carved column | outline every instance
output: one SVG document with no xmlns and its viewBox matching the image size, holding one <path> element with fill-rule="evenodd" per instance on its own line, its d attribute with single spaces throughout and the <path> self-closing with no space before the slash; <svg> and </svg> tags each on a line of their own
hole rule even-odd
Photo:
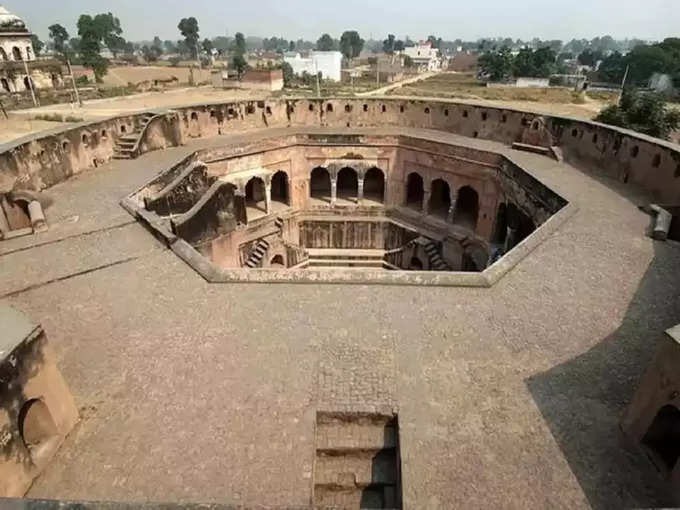
<svg viewBox="0 0 680 510">
<path fill-rule="evenodd" d="M 452 194 L 451 192 L 451 203 L 448 211 L 447 220 L 449 223 L 453 223 L 457 201 L 457 195 L 454 191 Z"/>
<path fill-rule="evenodd" d="M 429 205 L 431 197 L 431 188 L 429 188 L 424 190 L 424 193 L 422 207 L 422 214 L 427 215 L 428 213 Z"/>
<path fill-rule="evenodd" d="M 361 175 L 358 179 L 358 189 L 357 202 L 360 206 L 361 205 L 363 204 L 364 194 L 364 179 Z"/>
<path fill-rule="evenodd" d="M 271 182 L 267 182 L 265 185 L 265 205 L 266 213 L 267 215 L 271 214 Z"/>
<path fill-rule="evenodd" d="M 507 226 L 505 245 L 504 249 L 505 253 L 509 252 L 516 244 L 517 230 Z"/>
<path fill-rule="evenodd" d="M 336 204 L 337 196 L 337 177 L 331 177 L 331 205 L 333 208 Z"/>
</svg>

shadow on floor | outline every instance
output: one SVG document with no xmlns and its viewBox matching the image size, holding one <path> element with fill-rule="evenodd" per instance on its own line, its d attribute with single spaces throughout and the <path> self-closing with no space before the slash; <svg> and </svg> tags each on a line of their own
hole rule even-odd
<svg viewBox="0 0 680 510">
<path fill-rule="evenodd" d="M 600 509 L 663 506 L 672 506 L 670 491 L 665 481 L 640 450 L 627 448 L 621 440 L 619 421 L 637 388 L 643 373 L 653 356 L 665 330 L 680 322 L 680 245 L 673 243 L 655 243 L 655 256 L 632 300 L 620 327 L 589 351 L 571 360 L 530 378 L 526 382 L 536 404 L 593 508 Z"/>
</svg>

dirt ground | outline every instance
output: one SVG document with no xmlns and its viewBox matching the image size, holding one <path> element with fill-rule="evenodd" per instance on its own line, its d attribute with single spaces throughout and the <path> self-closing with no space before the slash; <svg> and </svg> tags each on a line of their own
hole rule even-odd
<svg viewBox="0 0 680 510">
<path fill-rule="evenodd" d="M 4 119 L 0 123 L 0 143 L 6 143 L 29 134 L 58 127 L 66 123 L 37 120 L 21 115 L 16 115 L 9 112 L 9 119 Z"/>
<path fill-rule="evenodd" d="M 540 113 L 570 116 L 591 119 L 602 109 L 615 99 L 615 95 L 608 93 L 595 93 L 583 95 L 566 88 L 537 89 L 515 88 L 487 88 L 470 73 L 440 73 L 427 79 L 392 89 L 388 94 L 407 97 L 411 96 L 455 99 L 463 102 L 467 101 L 527 110 Z"/>
<path fill-rule="evenodd" d="M 150 66 L 118 66 L 120 67 L 110 67 L 107 74 L 104 78 L 104 85 L 115 87 L 126 86 L 130 83 L 137 84 L 144 81 L 165 80 L 176 77 L 180 84 L 187 84 L 189 80 L 190 69 L 186 67 Z M 194 75 L 195 83 L 206 83 L 210 81 L 211 77 L 211 73 L 210 69 L 194 69 Z"/>
</svg>

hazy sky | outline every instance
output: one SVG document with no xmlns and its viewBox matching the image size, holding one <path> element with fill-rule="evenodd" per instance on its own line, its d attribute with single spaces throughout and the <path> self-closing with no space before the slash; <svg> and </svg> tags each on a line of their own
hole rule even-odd
<svg viewBox="0 0 680 510">
<path fill-rule="evenodd" d="M 47 26 L 61 22 L 74 37 L 76 20 L 81 13 L 112 12 L 120 18 L 126 39 L 147 41 L 157 34 L 163 39 L 178 39 L 180 35 L 176 27 L 182 17 L 194 16 L 198 19 L 201 37 L 212 37 L 241 31 L 248 35 L 267 37 L 275 35 L 287 38 L 316 40 L 324 31 L 338 37 L 344 29 L 357 29 L 364 38 L 383 39 L 389 33 L 419 39 L 433 33 L 445 39 L 475 40 L 482 37 L 506 36 L 527 39 L 534 37 L 549 39 L 591 38 L 599 35 L 610 34 L 616 38 L 637 37 L 644 39 L 660 39 L 671 36 L 680 36 L 680 0 L 563 0 L 558 2 L 549 0 L 425 0 L 343 0 L 337 1 L 307 0 L 62 0 L 0 0 L 7 9 L 23 18 L 31 29 L 44 39 L 47 35 Z"/>
</svg>

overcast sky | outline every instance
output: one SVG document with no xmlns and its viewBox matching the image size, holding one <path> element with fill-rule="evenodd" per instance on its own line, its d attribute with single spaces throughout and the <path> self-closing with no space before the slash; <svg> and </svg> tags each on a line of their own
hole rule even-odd
<svg viewBox="0 0 680 510">
<path fill-rule="evenodd" d="M 345 29 L 357 29 L 364 38 L 384 39 L 388 32 L 401 37 L 408 35 L 414 40 L 424 38 L 431 33 L 448 40 L 456 39 L 473 40 L 483 37 L 506 36 L 525 39 L 536 37 L 547 39 L 591 38 L 600 35 L 610 34 L 616 38 L 636 37 L 644 39 L 660 39 L 671 36 L 680 37 L 680 0 L 563 0 L 558 2 L 549 0 L 425 0 L 343 0 L 337 1 L 309 0 L 114 0 L 0 0 L 7 9 L 23 18 L 31 30 L 46 39 L 49 24 L 59 23 L 65 26 L 72 36 L 76 35 L 75 24 L 79 14 L 86 13 L 112 12 L 120 18 L 125 38 L 132 40 L 151 40 L 156 34 L 163 39 L 178 39 L 180 35 L 176 27 L 182 17 L 194 16 L 198 19 L 201 37 L 212 37 L 241 31 L 247 35 L 267 37 L 275 35 L 291 39 L 303 38 L 315 40 L 325 31 L 337 38 Z"/>
</svg>

